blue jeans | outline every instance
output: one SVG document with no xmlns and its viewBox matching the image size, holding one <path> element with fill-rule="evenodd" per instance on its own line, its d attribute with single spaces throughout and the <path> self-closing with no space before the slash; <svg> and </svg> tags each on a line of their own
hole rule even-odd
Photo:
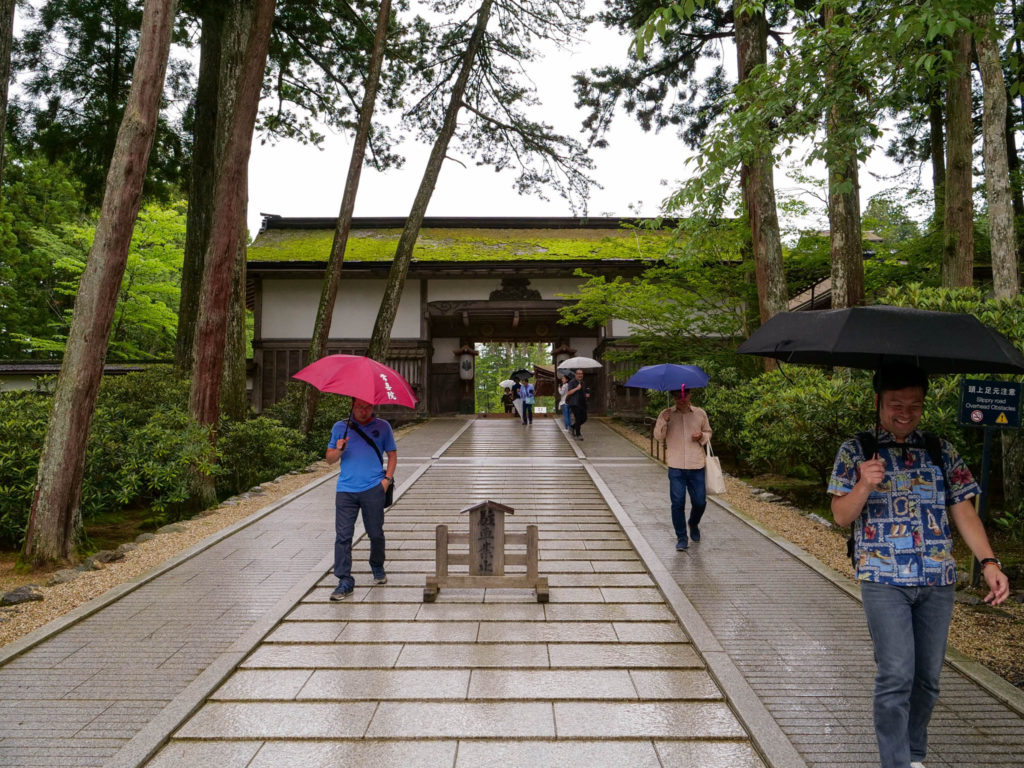
<svg viewBox="0 0 1024 768">
<path fill-rule="evenodd" d="M 927 727 L 939 693 L 939 679 L 944 659 L 954 600 L 954 586 L 903 587 L 861 581 L 862 600 L 873 645 L 877 671 L 874 690 L 873 715 L 882 768 L 908 768 L 911 761 L 923 761 L 927 751 Z"/>
<path fill-rule="evenodd" d="M 334 561 L 334 573 L 338 578 L 340 583 L 345 582 L 354 587 L 354 580 L 351 574 L 352 560 L 352 541 L 357 514 L 362 511 L 364 528 L 370 541 L 370 553 L 369 562 L 374 575 L 383 575 L 385 558 L 385 539 L 383 531 L 385 491 L 381 484 L 359 493 L 336 491 L 336 531 Z"/>
<path fill-rule="evenodd" d="M 566 430 L 570 429 L 572 424 L 571 417 L 571 409 L 569 405 L 563 404 L 561 408 L 563 419 L 564 426 Z"/>
<path fill-rule="evenodd" d="M 683 541 L 688 541 L 687 522 L 685 514 L 685 503 L 686 493 L 689 492 L 691 508 L 689 522 L 690 527 L 697 528 L 706 507 L 705 471 L 703 468 L 690 470 L 674 468 L 669 468 L 668 473 L 670 485 L 670 500 L 673 526 L 678 540 Z"/>
</svg>

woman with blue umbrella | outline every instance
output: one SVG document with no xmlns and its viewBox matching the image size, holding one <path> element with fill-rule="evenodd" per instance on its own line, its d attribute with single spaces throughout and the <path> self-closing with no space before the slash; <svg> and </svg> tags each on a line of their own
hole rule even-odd
<svg viewBox="0 0 1024 768">
<path fill-rule="evenodd" d="M 674 407 L 664 409 L 658 416 L 653 433 L 655 440 L 665 440 L 668 471 L 672 520 L 676 536 L 676 551 L 687 551 L 690 540 L 698 543 L 701 539 L 700 522 L 706 508 L 705 448 L 712 434 L 706 411 L 691 404 L 690 397 L 692 389 L 705 387 L 710 379 L 699 366 L 689 365 L 663 364 L 643 367 L 626 382 L 626 386 L 672 392 L 675 402 Z M 685 514 L 685 500 L 688 493 L 690 500 L 690 515 L 688 521 Z"/>
</svg>

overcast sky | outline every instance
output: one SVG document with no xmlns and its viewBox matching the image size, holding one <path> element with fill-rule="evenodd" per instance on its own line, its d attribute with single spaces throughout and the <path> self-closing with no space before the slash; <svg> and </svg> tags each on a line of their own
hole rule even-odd
<svg viewBox="0 0 1024 768">
<path fill-rule="evenodd" d="M 250 165 L 249 229 L 254 230 L 259 226 L 261 212 L 290 216 L 337 216 L 351 152 L 350 136 L 329 134 L 323 150 L 290 142 L 253 147 Z M 668 184 L 684 176 L 687 150 L 672 131 L 646 135 L 629 116 L 621 115 L 609 135 L 610 147 L 592 151 L 597 181 L 605 188 L 592 191 L 588 214 L 598 216 L 654 215 L 671 188 Z M 573 216 L 567 202 L 553 193 L 546 202 L 535 196 L 518 196 L 512 187 L 515 174 L 474 166 L 468 158 L 453 156 L 466 164 L 446 160 L 427 212 L 427 216 Z M 585 142 L 587 137 L 580 132 L 583 115 L 575 110 L 571 77 L 576 72 L 601 64 L 626 62 L 629 40 L 594 24 L 584 44 L 570 52 L 550 51 L 536 68 L 535 81 L 543 106 L 539 117 L 563 133 Z M 367 167 L 363 170 L 355 210 L 355 216 L 407 216 L 426 163 L 429 147 L 409 141 L 401 147 L 407 159 L 404 169 L 381 174 Z"/>
</svg>

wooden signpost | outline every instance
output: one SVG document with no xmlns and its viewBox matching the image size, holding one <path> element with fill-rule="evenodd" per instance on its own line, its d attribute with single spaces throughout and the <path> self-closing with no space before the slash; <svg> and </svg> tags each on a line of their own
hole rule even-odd
<svg viewBox="0 0 1024 768">
<path fill-rule="evenodd" d="M 514 514 L 513 508 L 488 500 L 461 511 L 469 514 L 469 534 L 450 534 L 447 525 L 437 525 L 436 530 L 436 549 L 435 576 L 427 577 L 423 595 L 424 602 L 435 602 L 441 587 L 484 588 L 535 588 L 537 602 L 548 602 L 549 596 L 547 578 L 538 576 L 538 529 L 536 525 L 528 525 L 525 534 L 505 534 L 505 516 Z M 505 575 L 506 565 L 521 565 L 527 567 L 524 575 Z M 449 575 L 450 565 L 468 565 L 469 575 Z M 505 544 L 526 546 L 525 554 L 509 554 L 505 552 Z M 449 551 L 449 545 L 468 546 L 468 553 L 453 554 Z"/>
</svg>

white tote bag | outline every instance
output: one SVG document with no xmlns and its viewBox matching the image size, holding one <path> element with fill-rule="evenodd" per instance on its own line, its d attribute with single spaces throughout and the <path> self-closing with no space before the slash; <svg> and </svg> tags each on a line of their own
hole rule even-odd
<svg viewBox="0 0 1024 768">
<path fill-rule="evenodd" d="M 705 467 L 706 493 L 714 495 L 719 495 L 726 493 L 726 487 L 723 474 L 721 467 L 719 458 L 713 454 L 713 451 L 710 440 L 707 445 L 707 451 Z"/>
</svg>

